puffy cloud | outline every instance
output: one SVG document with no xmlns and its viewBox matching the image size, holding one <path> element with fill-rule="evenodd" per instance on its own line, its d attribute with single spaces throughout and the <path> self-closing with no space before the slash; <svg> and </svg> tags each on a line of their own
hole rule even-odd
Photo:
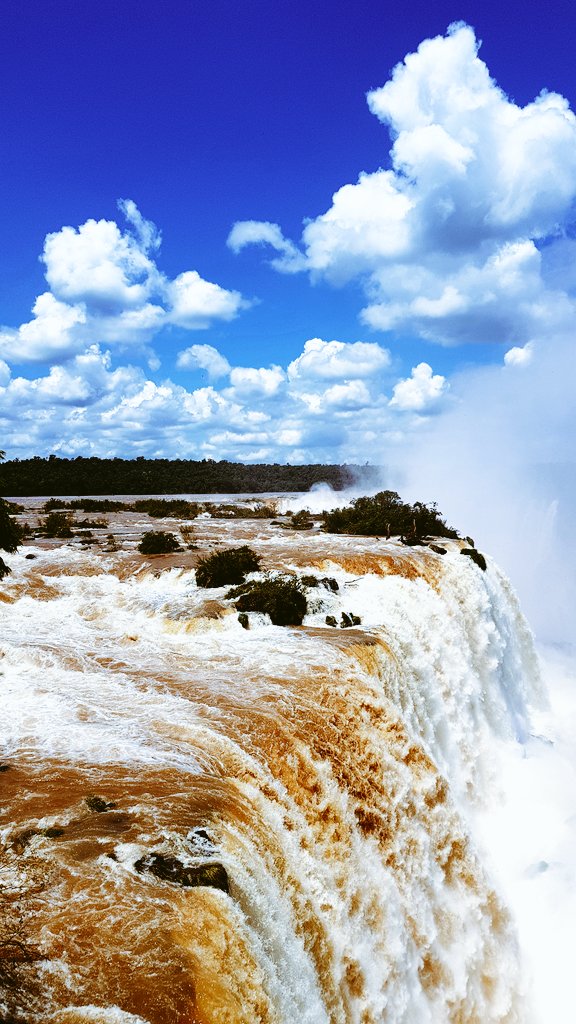
<svg viewBox="0 0 576 1024">
<path fill-rule="evenodd" d="M 198 344 L 190 347 L 178 353 L 177 362 L 177 367 L 181 369 L 204 369 L 212 380 L 228 375 L 231 368 L 227 359 L 212 346 L 205 344 Z"/>
<path fill-rule="evenodd" d="M 305 269 L 305 257 L 292 242 L 284 237 L 278 224 L 267 222 L 251 221 L 238 222 L 234 225 L 226 242 L 233 252 L 238 253 L 248 245 L 255 244 L 268 245 L 280 254 L 280 258 L 271 260 L 272 266 L 281 271 L 290 273 Z"/>
<path fill-rule="evenodd" d="M 158 269 L 153 256 L 160 244 L 160 235 L 153 223 L 145 220 L 132 200 L 121 200 L 119 206 L 129 225 L 129 230 L 122 230 L 115 221 L 90 219 L 77 228 L 67 226 L 46 236 L 42 258 L 50 290 L 37 298 L 33 308 L 34 318 L 17 329 L 3 328 L 0 332 L 0 351 L 9 362 L 63 361 L 95 342 L 122 347 L 130 346 L 145 347 L 163 327 L 170 324 L 189 330 L 204 329 L 216 320 L 229 321 L 249 305 L 239 293 L 205 280 L 194 270 L 186 270 L 171 281 Z"/>
<path fill-rule="evenodd" d="M 438 374 L 434 375 L 431 367 L 427 363 L 423 362 L 412 369 L 411 377 L 400 381 L 393 388 L 393 395 L 389 405 L 403 411 L 422 412 L 437 404 L 439 400 L 447 391 L 448 385 L 444 376 Z"/>
<path fill-rule="evenodd" d="M 83 328 L 86 323 L 86 315 L 82 308 L 68 305 L 56 299 L 49 291 L 38 296 L 32 310 L 35 317 L 15 330 L 5 328 L 0 331 L 0 353 L 11 363 L 18 363 L 48 360 L 72 355 L 84 346 Z"/>
<path fill-rule="evenodd" d="M 510 366 L 527 366 L 532 360 L 534 350 L 534 346 L 532 342 L 530 342 L 521 347 L 514 347 L 510 349 L 505 353 L 504 358 L 505 365 Z"/>
<path fill-rule="evenodd" d="M 276 394 L 285 380 L 285 373 L 280 366 L 273 366 L 269 368 L 257 368 L 235 367 L 230 371 L 230 380 L 235 395 L 250 396 L 263 396 L 270 397 Z"/>
<path fill-rule="evenodd" d="M 368 107 L 388 130 L 392 140 L 390 168 L 360 174 L 357 181 L 338 188 L 327 211 L 306 224 L 302 238 L 305 259 L 296 260 L 278 225 L 244 222 L 234 226 L 235 250 L 253 241 L 266 242 L 280 254 L 274 263 L 280 270 L 301 267 L 338 285 L 359 276 L 369 300 L 361 319 L 378 330 L 415 333 L 440 343 L 483 342 L 523 343 L 544 330 L 560 330 L 573 320 L 575 305 L 567 290 L 566 274 L 559 271 L 568 241 L 559 237 L 563 226 L 571 221 L 576 197 L 576 118 L 563 97 L 545 91 L 523 108 L 510 100 L 496 84 L 478 54 L 478 45 L 471 27 L 457 23 L 445 35 L 426 40 L 395 68 L 387 84 L 368 93 Z M 562 257 L 555 258 L 556 246 L 562 248 Z"/>
<path fill-rule="evenodd" d="M 85 304 L 86 308 L 101 313 L 112 313 L 141 306 L 147 299 L 152 289 L 156 271 L 154 265 L 137 239 L 127 232 L 123 233 L 115 222 L 90 219 L 77 229 L 68 226 L 46 236 L 42 258 L 46 268 L 46 279 L 55 297 L 61 301 Z"/>
<path fill-rule="evenodd" d="M 301 394 L 301 398 L 311 410 L 317 412 L 324 412 L 325 408 L 334 409 L 358 409 L 368 406 L 371 402 L 370 392 L 363 381 L 349 381 L 345 383 L 333 385 L 320 395 Z"/>
<path fill-rule="evenodd" d="M 186 271 L 166 286 L 166 293 L 170 305 L 169 316 L 170 322 L 189 329 L 203 329 L 208 327 L 213 319 L 232 320 L 241 310 L 249 305 L 242 297 L 239 292 L 226 290 L 218 285 L 202 279 L 196 271 Z"/>
<path fill-rule="evenodd" d="M 367 343 L 363 342 L 347 343 L 336 341 L 326 342 L 318 338 L 307 340 L 302 354 L 288 365 L 288 375 L 291 380 L 331 380 L 354 377 L 359 378 L 371 376 L 388 366 L 390 362 L 390 354 L 376 343 Z"/>
</svg>

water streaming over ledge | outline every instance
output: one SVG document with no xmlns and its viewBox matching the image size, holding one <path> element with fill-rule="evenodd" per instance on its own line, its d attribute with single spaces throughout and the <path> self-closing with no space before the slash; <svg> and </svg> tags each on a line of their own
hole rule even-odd
<svg viewBox="0 0 576 1024">
<path fill-rule="evenodd" d="M 2 582 L 0 711 L 2 750 L 0 840 L 4 878 L 18 879 L 28 902 L 30 939 L 42 953 L 24 1020 L 67 1024 L 513 1024 L 531 1020 L 515 926 L 471 832 L 474 814 L 492 799 L 497 782 L 499 741 L 527 738 L 532 710 L 544 704 L 533 643 L 509 584 L 491 561 L 485 574 L 451 542 L 446 556 L 381 540 L 292 533 L 263 522 L 198 521 L 199 545 L 249 543 L 263 555 L 263 568 L 334 576 L 339 592 L 316 587 L 303 628 L 278 628 L 254 613 L 247 632 L 221 591 L 198 590 L 190 554 L 147 560 L 130 550 L 114 553 L 63 546 L 27 547 L 11 558 L 13 574 Z M 230 892 L 210 886 L 187 888 L 136 867 L 154 852 L 187 868 L 223 864 Z M 325 625 L 326 614 L 339 618 L 343 610 L 361 616 L 361 626 L 344 630 Z M 96 813 L 85 802 L 93 794 L 114 807 Z"/>
</svg>

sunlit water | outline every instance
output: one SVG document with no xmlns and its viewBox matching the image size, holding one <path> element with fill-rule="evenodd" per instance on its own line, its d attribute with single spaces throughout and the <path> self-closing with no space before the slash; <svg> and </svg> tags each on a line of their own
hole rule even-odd
<svg viewBox="0 0 576 1024">
<path fill-rule="evenodd" d="M 3 749 L 1 840 L 4 878 L 18 878 L 29 895 L 28 936 L 42 952 L 24 1019 L 69 1024 L 420 1024 L 567 1023 L 575 861 L 574 800 L 568 796 L 574 771 L 574 704 L 568 670 L 556 654 L 554 699 L 563 702 L 563 733 L 546 702 L 533 642 L 508 582 L 491 561 L 485 574 L 451 543 L 445 556 L 387 541 L 284 531 L 264 521 L 195 520 L 199 549 L 249 542 L 263 557 L 263 568 L 335 577 L 339 591 L 314 588 L 303 628 L 284 629 L 253 613 L 246 631 L 222 591 L 196 588 L 192 553 L 145 560 L 133 550 L 138 530 L 151 529 L 147 516 L 121 516 L 114 521 L 127 549 L 115 552 L 61 545 L 28 546 L 9 559 L 14 573 L 1 584 L 1 729 Z M 187 866 L 219 862 L 228 873 L 230 892 L 206 886 L 188 889 L 136 869 L 140 857 L 154 850 Z M 362 617 L 355 629 L 330 628 L 324 620 L 345 611 Z M 117 805 L 102 813 L 91 811 L 85 801 L 92 794 Z"/>
</svg>

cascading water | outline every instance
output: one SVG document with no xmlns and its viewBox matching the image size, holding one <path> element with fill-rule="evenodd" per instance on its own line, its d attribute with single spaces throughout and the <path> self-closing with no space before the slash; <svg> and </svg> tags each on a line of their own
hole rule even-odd
<svg viewBox="0 0 576 1024">
<path fill-rule="evenodd" d="M 255 613 L 246 632 L 222 591 L 201 591 L 188 565 L 149 564 L 129 553 L 90 553 L 65 546 L 16 554 L 2 589 L 2 816 L 0 820 L 3 882 L 19 885 L 28 940 L 42 957 L 23 972 L 18 997 L 6 991 L 4 1019 L 65 1024 L 462 1024 L 527 1023 L 532 1017 L 515 924 L 483 851 L 476 823 L 498 790 L 499 744 L 523 742 L 530 733 L 530 714 L 545 703 L 532 641 L 508 583 L 491 561 L 485 574 L 451 542 L 446 556 L 392 542 L 276 532 L 269 524 L 204 522 L 197 529 L 223 544 L 251 543 L 263 556 L 266 569 L 333 575 L 339 591 L 315 588 L 302 629 L 277 628 Z M 186 872 L 222 865 L 228 883 L 187 886 L 150 868 L 159 862 Z M 360 616 L 362 625 L 346 630 L 325 625 L 344 610 Z"/>
</svg>

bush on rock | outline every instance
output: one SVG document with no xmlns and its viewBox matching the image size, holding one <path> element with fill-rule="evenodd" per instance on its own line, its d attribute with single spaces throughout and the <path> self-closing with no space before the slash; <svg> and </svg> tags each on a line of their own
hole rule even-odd
<svg viewBox="0 0 576 1024">
<path fill-rule="evenodd" d="M 199 587 L 208 588 L 215 588 L 230 584 L 236 585 L 243 583 L 247 574 L 259 570 L 260 558 L 249 546 L 245 546 L 220 551 L 199 560 L 196 569 L 196 582 Z"/>
<path fill-rule="evenodd" d="M 138 550 L 143 554 L 170 554 L 181 549 L 176 537 L 173 533 L 169 533 L 162 531 L 149 531 L 143 535 L 141 542 L 138 546 Z"/>
<path fill-rule="evenodd" d="M 273 624 L 284 626 L 300 626 L 307 611 L 307 598 L 297 579 L 287 576 L 278 576 L 256 581 L 251 581 L 229 592 L 227 597 L 234 599 L 236 609 L 243 613 L 254 611 L 268 614 Z"/>
</svg>

